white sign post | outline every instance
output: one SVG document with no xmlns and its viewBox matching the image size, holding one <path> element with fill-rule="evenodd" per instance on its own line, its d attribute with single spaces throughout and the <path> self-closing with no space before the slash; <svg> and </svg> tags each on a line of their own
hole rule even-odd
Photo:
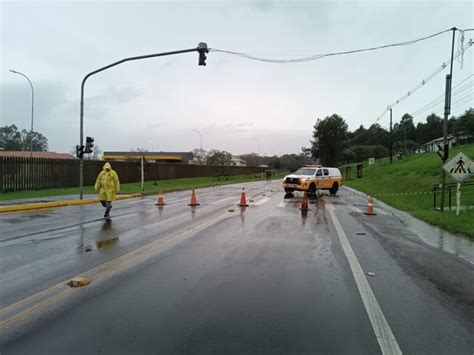
<svg viewBox="0 0 474 355">
<path fill-rule="evenodd" d="M 450 160 L 442 168 L 453 177 L 457 181 L 457 185 L 456 198 L 457 204 L 456 215 L 459 215 L 461 194 L 461 186 L 462 182 L 469 178 L 470 176 L 474 174 L 474 163 L 468 156 L 461 152 L 460 152 Z"/>
</svg>

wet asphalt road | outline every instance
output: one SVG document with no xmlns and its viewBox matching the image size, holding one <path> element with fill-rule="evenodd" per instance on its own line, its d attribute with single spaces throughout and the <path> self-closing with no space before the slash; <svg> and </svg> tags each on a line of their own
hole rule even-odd
<svg viewBox="0 0 474 355">
<path fill-rule="evenodd" d="M 115 202 L 110 221 L 102 218 L 103 208 L 93 205 L 0 215 L 0 270 L 0 354 L 67 354 L 266 353 L 376 354 L 382 351 L 373 324 L 354 274 L 354 262 L 359 265 L 399 348 L 406 354 L 473 354 L 474 347 L 474 266 L 468 260 L 427 244 L 387 210 L 377 209 L 377 216 L 362 215 L 366 200 L 342 190 L 339 197 L 322 196 L 311 203 L 306 214 L 299 211 L 300 196 L 284 202 L 279 182 L 260 182 L 197 190 L 199 207 L 189 208 L 189 192 L 166 194 L 163 210 L 154 206 L 154 197 Z M 91 284 L 79 289 L 70 289 L 64 284 L 69 278 L 84 273 L 91 276 Z M 242 185 L 246 187 L 247 197 L 253 200 L 245 211 L 236 206 Z M 341 226 L 356 260 L 348 256 L 337 225 Z"/>
</svg>

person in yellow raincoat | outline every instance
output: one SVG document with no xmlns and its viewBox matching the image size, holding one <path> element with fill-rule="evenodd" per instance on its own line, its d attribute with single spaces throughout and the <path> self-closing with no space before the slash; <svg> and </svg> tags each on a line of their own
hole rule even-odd
<svg viewBox="0 0 474 355">
<path fill-rule="evenodd" d="M 104 166 L 102 172 L 98 176 L 95 185 L 95 191 L 99 192 L 99 200 L 102 205 L 106 209 L 105 212 L 104 217 L 109 217 L 110 211 L 112 208 L 112 203 L 110 203 L 116 199 L 116 193 L 120 191 L 120 184 L 118 176 L 116 172 L 112 169 L 111 164 L 107 162 Z"/>
</svg>

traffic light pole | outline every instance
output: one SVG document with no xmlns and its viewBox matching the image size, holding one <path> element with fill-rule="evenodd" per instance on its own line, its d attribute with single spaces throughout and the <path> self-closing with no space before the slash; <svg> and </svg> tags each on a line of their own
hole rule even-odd
<svg viewBox="0 0 474 355">
<path fill-rule="evenodd" d="M 150 58 L 173 55 L 186 53 L 193 52 L 199 52 L 199 65 L 206 65 L 205 60 L 206 58 L 205 53 L 208 53 L 208 49 L 207 44 L 202 42 L 195 48 L 159 53 L 125 58 L 111 64 L 107 65 L 89 73 L 83 78 L 81 86 L 80 113 L 80 147 L 83 147 L 84 140 L 83 129 L 84 107 L 84 90 L 87 79 L 93 75 L 125 62 Z M 84 178 L 83 174 L 84 168 L 83 157 L 80 157 L 80 170 L 79 174 L 80 192 L 80 199 L 83 200 L 83 192 Z"/>
<path fill-rule="evenodd" d="M 443 130 L 443 151 L 442 166 L 445 164 L 449 156 L 449 146 L 447 138 L 448 132 L 448 120 L 450 112 L 451 104 L 451 93 L 453 68 L 453 64 L 454 48 L 456 27 L 453 27 L 451 55 L 450 74 L 446 75 L 445 103 L 444 111 Z M 443 212 L 444 210 L 445 192 L 446 172 L 442 167 L 441 172 L 441 184 L 440 207 L 440 211 Z"/>
</svg>

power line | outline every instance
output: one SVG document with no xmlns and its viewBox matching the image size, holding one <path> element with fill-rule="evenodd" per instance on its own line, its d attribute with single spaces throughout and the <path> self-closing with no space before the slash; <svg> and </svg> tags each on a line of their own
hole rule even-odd
<svg viewBox="0 0 474 355">
<path fill-rule="evenodd" d="M 406 46 L 412 45 L 419 42 L 433 38 L 445 33 L 452 31 L 452 29 L 447 29 L 418 39 L 372 47 L 360 49 L 339 52 L 335 52 L 322 54 L 317 54 L 305 57 L 293 59 L 274 59 L 261 57 L 253 55 L 249 53 L 239 52 L 220 49 L 214 48 L 209 48 L 210 51 L 229 54 L 239 56 L 248 59 L 270 63 L 283 64 L 290 64 L 301 63 L 321 59 L 326 57 L 344 55 L 365 52 L 373 51 L 383 49 L 391 47 Z"/>
<path fill-rule="evenodd" d="M 396 105 L 402 101 L 423 86 L 433 78 L 440 72 L 447 67 L 444 61 L 443 64 L 434 72 L 429 76 L 422 81 L 418 86 L 410 91 L 401 98 L 397 100 L 395 104 L 387 107 L 382 114 L 378 116 L 374 123 L 371 124 L 371 126 L 378 123 L 383 116 L 384 116 L 386 112 L 390 111 L 390 107 Z M 454 86 L 453 89 L 456 88 L 474 75 L 474 74 L 471 74 Z M 355 140 L 366 134 L 369 131 L 366 131 L 355 137 L 351 140 Z M 430 103 L 439 99 L 440 98 L 444 97 L 444 94 L 429 102 Z M 472 46 L 472 40 L 465 47 L 465 49 Z M 461 54 L 459 50 L 455 57 L 456 58 Z M 438 106 L 439 104 L 433 105 Z M 415 121 L 415 118 L 412 119 Z M 419 116 L 416 117 L 419 118 Z M 429 104 L 425 105 L 426 106 Z M 419 111 L 422 112 L 424 111 Z"/>
<path fill-rule="evenodd" d="M 444 93 L 433 99 L 429 102 L 420 108 L 415 111 L 418 111 L 429 105 L 434 102 L 439 100 L 441 97 L 441 99 L 445 97 L 445 95 Z M 453 87 L 452 89 L 453 91 L 463 83 L 467 80 L 469 80 L 474 74 L 470 74 L 460 82 Z M 415 114 L 416 114 L 416 112 L 412 113 Z M 461 87 L 460 91 L 462 89 Z"/>
<path fill-rule="evenodd" d="M 414 117 L 419 117 L 425 112 L 439 106 L 444 104 L 444 100 L 445 94 L 443 94 L 432 100 L 428 103 L 412 112 L 411 115 Z M 454 93 L 451 97 L 453 98 L 463 93 L 469 89 L 472 89 L 472 83 L 470 82 L 465 85 L 456 89 L 453 86 L 453 93 Z"/>
<path fill-rule="evenodd" d="M 453 109 L 457 109 L 464 105 L 472 100 L 474 105 L 474 97 L 470 97 L 469 95 L 462 98 L 462 101 L 459 97 L 458 100 L 458 101 L 454 103 L 452 103 L 451 108 Z M 443 115 L 444 109 L 445 108 L 441 107 L 431 113 L 439 117 L 440 117 Z"/>
<path fill-rule="evenodd" d="M 474 95 L 473 97 L 472 92 L 468 93 L 468 94 L 461 97 L 459 97 L 454 100 L 453 99 L 452 106 L 460 105 L 458 104 L 462 101 L 465 101 L 465 99 L 469 99 L 466 101 L 474 100 Z"/>
<path fill-rule="evenodd" d="M 390 105 L 378 116 L 375 122 L 378 122 L 390 109 L 390 107 L 394 107 L 403 101 L 417 91 L 427 83 L 432 80 L 435 76 L 447 68 L 447 63 L 451 60 L 449 58 L 443 62 L 438 68 L 427 77 L 420 82 L 420 83 Z M 457 51 L 453 58 L 456 59 L 463 55 L 466 49 L 470 48 L 473 43 L 471 39 L 462 49 Z"/>
<path fill-rule="evenodd" d="M 415 112 L 411 114 L 414 118 L 419 118 L 419 117 L 423 116 L 423 113 L 429 110 L 435 110 L 442 109 L 444 104 L 444 100 L 441 100 L 441 101 L 429 106 L 425 105 L 423 109 L 419 109 Z M 451 96 L 452 98 L 459 97 L 460 94 L 461 95 L 465 94 L 468 89 L 472 89 L 472 87 L 470 83 L 468 85 L 461 87 L 455 91 L 457 92 Z"/>
</svg>

